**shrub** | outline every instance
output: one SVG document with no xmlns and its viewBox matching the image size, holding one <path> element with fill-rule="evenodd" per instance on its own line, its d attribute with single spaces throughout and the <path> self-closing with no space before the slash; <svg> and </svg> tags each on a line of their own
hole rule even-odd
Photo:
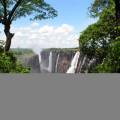
<svg viewBox="0 0 120 120">
<path fill-rule="evenodd" d="M 20 63 L 18 63 L 16 58 L 12 52 L 8 52 L 4 53 L 4 42 L 2 41 L 0 41 L 0 73 L 29 73 L 30 72 L 30 68 L 25 67 Z"/>
<path fill-rule="evenodd" d="M 113 42 L 112 43 L 110 46 L 109 52 L 107 56 L 104 60 L 102 64 L 97 67 L 97 70 L 100 72 L 107 72 L 116 73 L 120 73 L 120 38 L 119 37 Z"/>
</svg>

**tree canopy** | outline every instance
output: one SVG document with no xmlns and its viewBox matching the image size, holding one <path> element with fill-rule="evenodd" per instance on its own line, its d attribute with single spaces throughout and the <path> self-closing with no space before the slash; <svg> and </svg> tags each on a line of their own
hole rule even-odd
<svg viewBox="0 0 120 120">
<path fill-rule="evenodd" d="M 118 6 L 116 12 L 116 0 L 99 0 L 95 0 L 89 9 L 90 17 L 94 17 L 92 18 L 98 17 L 98 21 L 97 22 L 93 24 L 88 26 L 87 29 L 84 30 L 80 36 L 79 40 L 80 46 L 81 51 L 85 54 L 87 54 L 90 58 L 95 57 L 99 59 L 99 67 L 97 67 L 100 71 L 101 72 L 118 72 L 119 70 L 120 62 L 118 57 L 120 56 L 119 51 L 117 52 L 116 48 L 119 50 L 118 44 L 119 46 L 120 44 L 119 40 L 120 32 L 120 26 L 119 28 L 120 23 L 118 11 L 119 11 Z M 116 57 L 111 57 L 111 56 L 115 56 Z M 107 66 L 106 68 L 103 66 Z M 117 53 L 115 53 L 116 50 Z M 114 68 L 113 65 L 113 64 L 114 64 Z M 111 59 L 111 63 L 110 61 Z M 116 70 L 115 68 L 116 66 Z M 120 0 L 117 0 L 118 1 Z"/>
<path fill-rule="evenodd" d="M 14 20 L 15 20 L 21 17 L 25 17 L 29 15 L 32 15 L 32 18 L 30 19 L 34 20 L 38 20 L 52 18 L 56 16 L 57 16 L 57 11 L 43 0 L 30 0 L 32 1 L 28 0 L 0 0 L 0 13 L 1 19 L 0 19 L 3 24 L 5 24 L 3 23 L 7 20 L 11 22 Z"/>
<path fill-rule="evenodd" d="M 25 17 L 29 15 L 31 20 L 39 20 L 53 18 L 57 16 L 57 12 L 51 5 L 47 3 L 43 0 L 0 0 L 0 23 L 4 25 L 4 31 L 6 36 L 6 40 L 5 51 L 9 51 L 11 44 L 11 39 L 13 38 L 14 34 L 10 32 L 10 27 L 13 21 L 19 19 L 17 18 Z"/>
<path fill-rule="evenodd" d="M 26 17 L 29 16 L 31 17 L 30 20 L 39 20 L 53 18 L 57 16 L 57 12 L 51 5 L 47 3 L 43 0 L 0 0 L 0 22 L 4 27 L 4 32 L 6 36 L 6 41 L 3 45 L 3 41 L 0 41 L 0 72 L 8 73 L 12 72 L 19 73 L 29 73 L 30 71 L 30 69 L 25 67 L 20 63 L 17 62 L 16 58 L 13 53 L 14 52 L 8 51 L 10 50 L 11 42 L 12 39 L 14 35 L 14 33 L 11 33 L 10 29 L 11 29 L 12 22 L 22 17 Z"/>
</svg>

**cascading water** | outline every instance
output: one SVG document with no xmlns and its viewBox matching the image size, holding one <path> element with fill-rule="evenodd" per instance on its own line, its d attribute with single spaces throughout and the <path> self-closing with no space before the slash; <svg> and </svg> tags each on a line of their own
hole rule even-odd
<svg viewBox="0 0 120 120">
<path fill-rule="evenodd" d="M 45 64 L 41 57 L 41 52 L 40 55 L 40 60 L 41 72 L 45 73 L 52 72 L 52 52 L 50 52 L 48 60 L 48 66 L 46 66 L 46 62 Z"/>
<path fill-rule="evenodd" d="M 50 52 L 49 57 L 49 64 L 48 69 L 47 67 L 48 72 L 52 72 L 52 52 Z"/>
<path fill-rule="evenodd" d="M 86 58 L 87 60 L 87 55 L 85 55 L 82 63 L 80 67 L 80 73 L 82 69 L 84 64 L 85 64 Z"/>
<path fill-rule="evenodd" d="M 96 62 L 96 58 L 94 58 L 90 60 L 88 66 L 87 70 L 86 71 L 87 74 L 89 70 L 92 65 Z"/>
<path fill-rule="evenodd" d="M 77 66 L 78 60 L 80 56 L 80 52 L 78 51 L 77 51 L 71 63 L 71 65 L 69 69 L 68 69 L 66 73 L 75 73 Z"/>
<path fill-rule="evenodd" d="M 39 63 L 41 69 L 41 53 L 42 52 L 38 53 L 39 59 Z"/>
<path fill-rule="evenodd" d="M 33 61 L 33 68 L 35 69 L 39 69 L 37 71 L 41 72 L 41 54 L 40 53 L 41 49 L 35 48 L 37 49 L 33 49 L 33 50 L 36 55 L 37 56 L 34 56 L 32 57 Z M 31 63 L 32 65 L 32 60 Z M 36 67 L 36 65 L 37 65 L 37 66 Z"/>
<path fill-rule="evenodd" d="M 58 65 L 60 54 L 58 54 L 56 62 L 55 71 L 56 73 L 57 71 Z"/>
<path fill-rule="evenodd" d="M 91 59 L 88 65 L 89 68 L 96 60 L 94 57 L 92 60 Z"/>
</svg>

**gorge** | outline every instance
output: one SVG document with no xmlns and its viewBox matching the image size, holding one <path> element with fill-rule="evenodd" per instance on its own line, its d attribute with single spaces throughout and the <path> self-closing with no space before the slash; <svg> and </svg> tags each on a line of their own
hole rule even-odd
<svg viewBox="0 0 120 120">
<path fill-rule="evenodd" d="M 87 56 L 88 55 L 84 55 L 78 51 L 78 49 L 61 49 L 54 48 L 50 49 L 45 49 L 40 52 L 39 55 L 35 53 L 34 53 L 30 55 L 24 55 L 17 57 L 19 61 L 21 61 L 23 65 L 24 65 L 31 68 L 31 73 L 65 73 L 69 74 L 78 73 L 85 73 L 90 72 L 90 68 L 91 69 L 95 66 L 97 62 L 96 58 L 89 59 Z"/>
<path fill-rule="evenodd" d="M 40 55 L 41 55 L 41 70 L 44 74 L 45 72 L 56 73 L 69 73 L 67 74 L 72 73 L 72 74 L 75 73 L 87 73 L 94 69 L 98 62 L 97 58 L 94 58 L 96 57 L 90 59 L 88 56 L 83 54 L 78 51 L 78 49 L 64 49 L 66 50 L 60 49 L 46 49 L 48 50 L 43 50 Z M 44 68 L 48 68 L 46 69 L 47 71 L 44 70 Z"/>
</svg>

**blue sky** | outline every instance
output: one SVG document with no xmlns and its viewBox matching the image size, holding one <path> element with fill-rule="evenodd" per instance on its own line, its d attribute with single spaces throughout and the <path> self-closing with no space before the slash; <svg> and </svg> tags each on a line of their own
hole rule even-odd
<svg viewBox="0 0 120 120">
<path fill-rule="evenodd" d="M 46 0 L 46 2 L 52 5 L 58 12 L 58 16 L 56 18 L 47 20 L 37 21 L 38 22 L 40 26 L 42 26 L 46 24 L 56 26 L 58 26 L 62 24 L 68 24 L 74 26 L 76 29 L 76 31 L 80 31 L 80 32 L 85 29 L 88 25 L 96 21 L 95 19 L 91 19 L 88 14 L 88 8 L 93 1 L 94 0 Z M 14 25 L 18 27 L 21 26 L 29 25 L 32 22 L 27 18 L 23 18 L 19 20 L 18 19 L 15 23 L 14 21 Z"/>
</svg>

